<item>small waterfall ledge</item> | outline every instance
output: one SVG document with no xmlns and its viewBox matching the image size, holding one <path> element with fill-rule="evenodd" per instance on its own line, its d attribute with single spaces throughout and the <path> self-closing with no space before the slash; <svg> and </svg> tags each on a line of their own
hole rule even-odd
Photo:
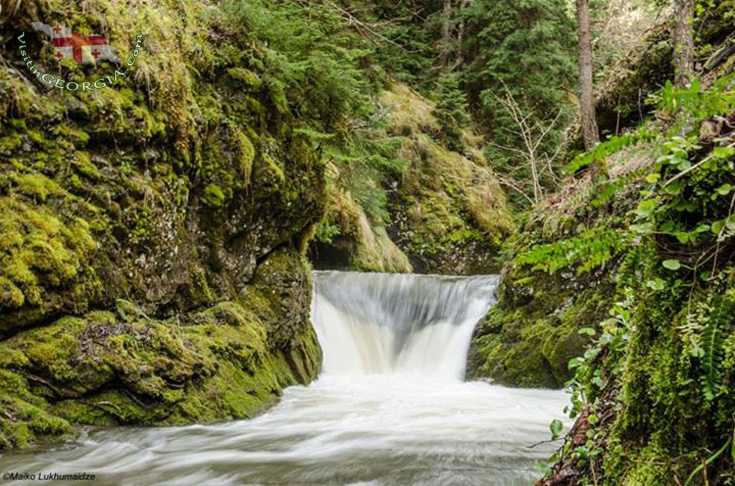
<svg viewBox="0 0 735 486">
<path fill-rule="evenodd" d="M 474 327 L 495 302 L 494 294 L 499 280 L 497 276 L 451 277 L 427 275 L 381 274 L 349 272 L 317 271 L 314 275 L 315 286 L 311 312 L 314 325 L 324 352 L 323 375 L 416 375 L 426 379 L 446 381 L 461 381 L 464 377 L 468 350 Z"/>
</svg>

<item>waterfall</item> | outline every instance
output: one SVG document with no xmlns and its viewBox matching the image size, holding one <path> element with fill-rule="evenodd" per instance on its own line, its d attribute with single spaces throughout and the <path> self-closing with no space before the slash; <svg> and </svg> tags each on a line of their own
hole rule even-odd
<svg viewBox="0 0 735 486">
<path fill-rule="evenodd" d="M 324 352 L 323 374 L 331 375 L 409 374 L 435 380 L 459 381 L 463 379 L 467 354 L 473 329 L 494 302 L 494 292 L 499 278 L 495 276 L 453 277 L 417 275 L 382 274 L 325 271 L 314 272 L 315 294 L 312 306 L 312 319 Z"/>
<path fill-rule="evenodd" d="M 493 302 L 497 277 L 451 277 L 319 272 L 315 276 L 315 289 L 312 315 L 324 352 L 324 370 L 319 379 L 307 386 L 287 387 L 278 405 L 254 419 L 210 425 L 154 428 L 115 427 L 89 431 L 75 446 L 31 454 L 0 454 L 0 471 L 76 473 L 80 471 L 98 475 L 104 484 L 136 485 L 143 484 L 199 484 L 234 485 L 251 484 L 348 485 L 453 485 L 515 486 L 532 484 L 539 475 L 535 462 L 551 455 L 556 445 L 545 440 L 551 418 L 561 418 L 561 410 L 568 401 L 563 391 L 512 389 L 481 382 L 462 382 L 466 357 L 473 328 Z M 38 483 L 17 481 L 16 485 Z"/>
</svg>

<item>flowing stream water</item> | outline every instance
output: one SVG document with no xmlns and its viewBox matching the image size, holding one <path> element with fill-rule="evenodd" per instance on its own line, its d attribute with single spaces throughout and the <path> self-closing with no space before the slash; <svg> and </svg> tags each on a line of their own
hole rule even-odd
<svg viewBox="0 0 735 486">
<path fill-rule="evenodd" d="M 443 485 L 530 485 L 539 474 L 534 461 L 547 457 L 555 447 L 549 444 L 532 445 L 549 438 L 548 425 L 553 418 L 561 418 L 566 396 L 560 391 L 507 388 L 480 382 L 463 382 L 467 353 L 473 329 L 492 304 L 497 277 L 450 277 L 330 272 L 315 272 L 315 292 L 311 315 L 324 353 L 323 372 L 314 384 L 287 388 L 280 403 L 267 413 L 252 420 L 213 425 L 159 428 L 124 427 L 95 431 L 82 438 L 76 446 L 49 451 L 0 455 L 0 472 L 26 472 L 35 474 L 87 472 L 98 475 L 95 481 L 78 483 L 100 485 Z"/>
</svg>

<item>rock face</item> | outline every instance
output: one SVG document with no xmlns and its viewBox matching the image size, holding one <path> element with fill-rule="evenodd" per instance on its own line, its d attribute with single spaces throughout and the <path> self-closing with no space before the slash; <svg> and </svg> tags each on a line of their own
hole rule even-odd
<svg viewBox="0 0 735 486">
<path fill-rule="evenodd" d="M 581 278 L 570 272 L 557 276 L 535 274 L 516 267 L 507 274 L 498 291 L 499 301 L 476 328 L 473 338 L 468 359 L 468 378 L 473 379 L 490 378 L 499 383 L 512 386 L 560 388 L 574 375 L 568 365 L 570 360 L 583 354 L 590 340 L 578 332 L 581 328 L 594 326 L 606 316 L 609 303 L 607 299 L 614 291 L 610 275 L 601 275 L 597 278 L 587 276 Z"/>
<path fill-rule="evenodd" d="M 330 194 L 326 221 L 319 231 L 328 228 L 337 235 L 321 242 L 318 234 L 310 255 L 317 268 L 321 268 L 403 273 L 408 272 L 463 275 L 496 273 L 494 258 L 502 240 L 511 232 L 513 225 L 505 195 L 481 149 L 481 139 L 467 131 L 461 133 L 463 149 L 451 149 L 442 138 L 442 129 L 437 119 L 434 104 L 403 84 L 393 83 L 377 98 L 378 112 L 383 128 L 372 134 L 373 140 L 390 140 L 390 148 L 384 150 L 396 168 L 375 185 L 386 185 L 385 215 L 374 215 L 343 179 L 349 179 L 335 166 L 331 166 Z"/>
<path fill-rule="evenodd" d="M 249 417 L 274 402 L 283 386 L 311 381 L 317 373 L 321 354 L 308 318 L 311 284 L 303 250 L 325 206 L 324 163 L 306 139 L 297 134 L 284 92 L 261 79 L 263 51 L 252 38 L 228 31 L 232 26 L 203 2 L 186 1 L 169 8 L 102 2 L 93 10 L 51 2 L 22 2 L 3 9 L 0 87 L 0 405 L 0 447 L 22 447 L 37 436 L 70 432 L 70 424 L 167 424 Z M 125 60 L 139 33 L 143 39 L 137 63 L 113 85 L 99 90 L 70 91 L 49 87 L 32 75 L 20 54 L 18 36 L 24 33 L 25 49 L 37 69 L 72 82 L 92 81 L 128 67 L 106 64 L 79 66 L 71 60 L 54 61 L 52 44 L 29 25 L 40 18 L 48 24 L 70 25 L 84 36 L 103 31 Z"/>
<path fill-rule="evenodd" d="M 629 242 L 619 236 L 628 214 L 635 208 L 636 196 L 645 172 L 655 160 L 652 152 L 638 153 L 632 149 L 619 154 L 611 164 L 611 185 L 618 189 L 616 193 L 592 191 L 589 176 L 571 185 L 565 191 L 551 197 L 529 215 L 517 234 L 505 242 L 504 253 L 510 257 L 501 275 L 503 280 L 498 288 L 498 302 L 476 328 L 469 352 L 467 374 L 472 379 L 491 379 L 502 384 L 513 386 L 561 388 L 575 373 L 569 366 L 570 359 L 582 356 L 602 322 L 608 317 L 620 284 L 620 271 L 624 264 L 624 250 Z M 587 221 L 588 227 L 579 221 Z"/>
</svg>

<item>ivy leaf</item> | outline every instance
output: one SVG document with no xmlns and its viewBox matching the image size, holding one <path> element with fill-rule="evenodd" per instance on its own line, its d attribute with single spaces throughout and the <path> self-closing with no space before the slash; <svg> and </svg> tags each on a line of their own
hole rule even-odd
<svg viewBox="0 0 735 486">
<path fill-rule="evenodd" d="M 647 281 L 646 285 L 650 288 L 655 291 L 659 291 L 664 289 L 665 285 L 665 281 L 659 278 L 658 278 Z"/>
<path fill-rule="evenodd" d="M 552 440 L 554 440 L 558 439 L 563 429 L 563 423 L 558 419 L 554 419 L 550 424 L 550 429 L 552 436 Z"/>
<path fill-rule="evenodd" d="M 681 263 L 677 260 L 664 260 L 662 264 L 667 269 L 675 271 L 681 268 Z"/>
<path fill-rule="evenodd" d="M 652 173 L 646 177 L 646 181 L 650 183 L 654 183 L 658 181 L 660 178 L 660 173 Z"/>
<path fill-rule="evenodd" d="M 721 195 L 726 195 L 730 193 L 732 189 L 732 186 L 728 183 L 726 183 L 719 187 L 716 191 Z"/>
</svg>

